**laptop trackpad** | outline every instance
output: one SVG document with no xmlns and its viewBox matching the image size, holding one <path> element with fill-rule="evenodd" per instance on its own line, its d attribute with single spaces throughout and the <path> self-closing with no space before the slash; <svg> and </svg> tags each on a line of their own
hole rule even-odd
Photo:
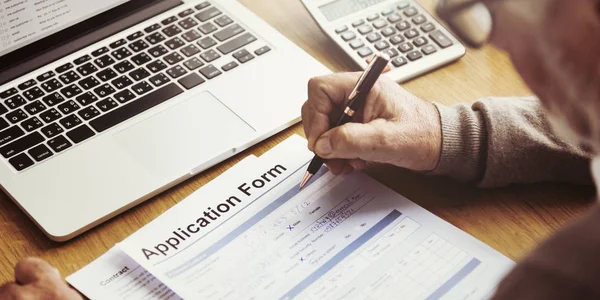
<svg viewBox="0 0 600 300">
<path fill-rule="evenodd" d="M 192 96 L 186 100 L 125 130 L 114 135 L 117 140 L 134 158 L 160 178 L 171 178 L 175 176 L 179 177 L 206 162 L 234 148 L 252 137 L 255 131 L 209 92 L 203 92 Z"/>
</svg>

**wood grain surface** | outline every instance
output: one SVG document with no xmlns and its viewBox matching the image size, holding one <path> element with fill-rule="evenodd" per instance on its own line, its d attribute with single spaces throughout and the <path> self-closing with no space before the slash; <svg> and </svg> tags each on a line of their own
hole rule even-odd
<svg viewBox="0 0 600 300">
<path fill-rule="evenodd" d="M 426 177 L 386 166 L 367 171 L 376 179 L 461 229 L 481 240 L 511 258 L 517 260 L 550 234 L 578 215 L 591 205 L 594 193 L 593 188 L 559 184 L 539 184 L 489 190 L 483 190 L 453 182 L 447 179 Z M 188 181 L 136 207 L 71 241 L 64 243 L 55 243 L 46 238 L 36 226 L 4 194 L 0 194 L 0 282 L 12 280 L 14 266 L 22 257 L 33 256 L 42 257 L 58 268 L 64 276 L 72 273 L 90 262 L 141 227 L 232 166 L 242 158 L 250 154 L 259 155 L 293 134 L 304 134 L 301 125 L 296 125 L 237 156 L 218 165 Z M 467 55 L 458 62 L 402 85 L 409 91 L 426 100 L 448 104 L 473 102 L 480 96 L 518 96 L 530 94 L 512 67 L 507 57 L 492 47 L 486 47 L 480 50 L 469 50 Z M 357 70 L 346 56 L 322 32 L 298 0 L 239 0 L 245 5 L 291 40 L 335 72 Z M 422 5 L 431 11 L 435 0 L 421 0 Z"/>
</svg>

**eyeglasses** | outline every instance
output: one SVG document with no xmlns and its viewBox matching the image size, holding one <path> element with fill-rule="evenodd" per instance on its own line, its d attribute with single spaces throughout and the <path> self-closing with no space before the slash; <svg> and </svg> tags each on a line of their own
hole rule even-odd
<svg viewBox="0 0 600 300">
<path fill-rule="evenodd" d="M 436 10 L 437 14 L 462 41 L 469 46 L 475 48 L 479 48 L 488 42 L 492 33 L 493 25 L 492 15 L 486 3 L 494 2 L 500 0 L 439 0 Z"/>
</svg>

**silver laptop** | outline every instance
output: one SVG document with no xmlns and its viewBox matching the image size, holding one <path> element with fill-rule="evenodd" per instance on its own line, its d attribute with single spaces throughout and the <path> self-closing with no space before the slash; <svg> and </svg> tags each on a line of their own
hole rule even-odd
<svg viewBox="0 0 600 300">
<path fill-rule="evenodd" d="M 189 1 L 123 0 L 84 1 L 80 0 L 53 0 L 49 1 L 22 1 L 0 4 L 0 182 L 3 189 L 52 240 L 65 241 L 241 151 L 299 121 L 301 104 L 306 100 L 306 83 L 311 77 L 328 73 L 328 70 L 234 0 Z"/>
</svg>

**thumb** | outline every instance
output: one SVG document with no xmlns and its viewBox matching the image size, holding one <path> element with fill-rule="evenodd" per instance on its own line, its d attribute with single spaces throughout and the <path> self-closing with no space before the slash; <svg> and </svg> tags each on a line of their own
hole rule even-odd
<svg viewBox="0 0 600 300">
<path fill-rule="evenodd" d="M 379 162 L 377 158 L 383 156 L 382 152 L 386 151 L 386 142 L 387 122 L 383 120 L 375 120 L 366 124 L 354 123 L 349 123 L 339 127 L 334 128 L 326 132 L 317 140 L 315 148 L 316 154 L 325 159 L 361 159 L 367 161 L 372 161 Z"/>
<path fill-rule="evenodd" d="M 56 269 L 43 260 L 36 258 L 27 258 L 22 260 L 16 265 L 15 270 L 15 276 L 16 282 L 22 285 L 26 285 L 46 279 L 51 280 L 61 280 L 59 273 Z"/>
</svg>

